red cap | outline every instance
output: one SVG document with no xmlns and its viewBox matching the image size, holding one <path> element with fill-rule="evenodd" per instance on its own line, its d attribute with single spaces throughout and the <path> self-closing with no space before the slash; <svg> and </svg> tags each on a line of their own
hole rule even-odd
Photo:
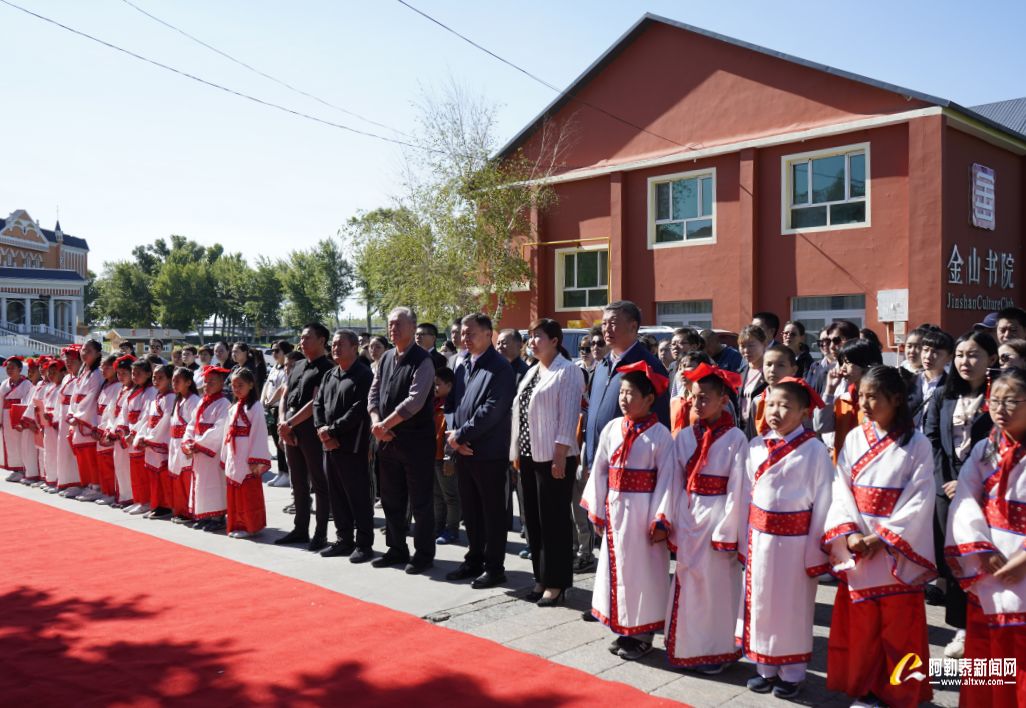
<svg viewBox="0 0 1026 708">
<path fill-rule="evenodd" d="M 657 398 L 663 394 L 669 386 L 669 381 L 668 377 L 655 371 L 647 361 L 640 360 L 632 364 L 619 366 L 615 369 L 622 374 L 637 371 L 643 373 L 651 383 L 655 391 Z"/>
<path fill-rule="evenodd" d="M 58 358 L 54 358 L 49 361 L 47 365 L 47 369 L 52 367 L 56 367 L 61 370 L 66 370 L 66 365 L 64 361 Z"/>
<path fill-rule="evenodd" d="M 131 363 L 135 361 L 136 357 L 130 354 L 126 354 L 121 356 L 116 359 L 114 364 L 116 368 L 121 368 L 120 365 L 124 363 Z"/>
<path fill-rule="evenodd" d="M 683 376 L 690 382 L 697 382 L 709 376 L 713 376 L 720 379 L 732 390 L 736 393 L 742 384 L 742 378 L 740 374 L 722 369 L 716 366 L 711 366 L 705 363 L 701 363 L 698 367 L 690 371 L 684 371 Z"/>
<path fill-rule="evenodd" d="M 76 357 L 76 358 L 80 358 L 81 345 L 77 344 L 72 344 L 62 348 L 61 353 L 63 355 L 72 355 Z"/>
<path fill-rule="evenodd" d="M 779 380 L 777 384 L 787 383 L 799 385 L 807 391 L 809 395 L 811 406 L 815 409 L 824 408 L 825 404 L 816 390 L 803 379 L 789 376 Z"/>
<path fill-rule="evenodd" d="M 14 355 L 7 358 L 4 365 L 5 367 L 11 364 L 16 362 L 20 364 L 24 364 L 25 358 L 22 356 L 18 355 Z"/>
<path fill-rule="evenodd" d="M 232 372 L 228 369 L 223 367 L 208 365 L 202 369 L 202 374 L 205 380 L 210 374 L 219 374 L 223 376 L 227 376 Z"/>
</svg>

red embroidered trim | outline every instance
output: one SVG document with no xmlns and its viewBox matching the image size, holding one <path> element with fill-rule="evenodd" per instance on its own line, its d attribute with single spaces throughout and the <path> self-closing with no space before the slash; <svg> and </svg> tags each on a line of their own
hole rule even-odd
<svg viewBox="0 0 1026 708">
<path fill-rule="evenodd" d="M 815 566 L 806 569 L 806 574 L 810 577 L 814 578 L 825 574 L 829 574 L 831 570 L 831 566 L 828 564 L 823 564 Z"/>
<path fill-rule="evenodd" d="M 782 536 L 798 536 L 808 534 L 812 514 L 811 510 L 794 512 L 770 512 L 750 504 L 749 523 L 750 528 L 768 534 Z"/>
<path fill-rule="evenodd" d="M 201 452 L 206 455 L 210 457 L 217 457 L 218 453 L 203 446 L 198 444 L 194 444 L 194 450 Z"/>
<path fill-rule="evenodd" d="M 694 477 L 690 491 L 695 494 L 703 496 L 713 496 L 726 495 L 729 478 L 716 475 L 699 474 Z"/>
<path fill-rule="evenodd" d="M 587 511 L 589 521 L 597 527 L 604 527 L 606 524 L 605 520 L 594 515 L 589 506 L 586 500 L 582 499 L 579 503 L 579 506 Z"/>
<path fill-rule="evenodd" d="M 196 425 L 197 430 L 201 435 L 214 427 L 215 423 L 205 423 L 201 421 L 197 420 Z"/>
<path fill-rule="evenodd" d="M 171 437 L 176 439 L 180 439 L 184 438 L 186 430 L 187 425 L 175 425 L 170 428 L 171 433 Z"/>
<path fill-rule="evenodd" d="M 669 652 L 667 658 L 669 663 L 674 666 L 682 667 L 686 667 L 723 664 L 739 660 L 742 654 L 740 650 L 731 653 L 687 658 L 678 658 L 674 656 Z"/>
<path fill-rule="evenodd" d="M 891 488 L 853 485 L 852 491 L 857 507 L 861 513 L 879 517 L 889 517 L 892 513 L 903 490 L 899 488 Z"/>
<path fill-rule="evenodd" d="M 610 491 L 646 493 L 650 493 L 655 490 L 657 474 L 656 470 L 640 470 L 617 467 L 610 467 L 608 487 Z"/>
<path fill-rule="evenodd" d="M 933 572 L 937 571 L 936 565 L 923 557 L 917 554 L 905 540 L 890 530 L 879 525 L 877 525 L 874 532 L 886 543 L 894 548 L 916 564 Z"/>
<path fill-rule="evenodd" d="M 147 441 L 147 447 L 151 448 L 156 451 L 160 453 L 168 453 L 168 445 L 163 443 L 159 443 Z"/>
<path fill-rule="evenodd" d="M 826 546 L 835 539 L 841 536 L 849 535 L 852 533 L 859 532 L 859 528 L 857 524 L 851 522 L 847 522 L 829 529 L 823 536 L 821 542 L 821 546 Z"/>
<path fill-rule="evenodd" d="M 711 541 L 711 546 L 713 550 L 725 552 L 737 552 L 738 548 L 738 543 L 729 543 L 723 542 Z"/>
<path fill-rule="evenodd" d="M 129 423 L 133 424 L 137 423 L 141 415 L 141 411 L 135 410 L 137 411 L 129 411 L 127 416 Z"/>
<path fill-rule="evenodd" d="M 791 441 L 770 450 L 767 459 L 759 466 L 753 478 L 757 482 L 768 469 L 781 461 L 788 455 L 809 440 L 814 438 L 815 434 L 811 430 L 807 430 Z"/>
<path fill-rule="evenodd" d="M 215 511 L 198 514 L 193 513 L 192 515 L 194 519 L 198 520 L 220 516 L 226 515 L 226 510 L 218 510 L 220 511 Z"/>
<path fill-rule="evenodd" d="M 887 596 L 902 594 L 921 593 L 923 589 L 922 585 L 907 585 L 902 583 L 894 584 L 859 590 L 849 588 L 849 594 L 851 602 L 855 603 Z"/>
<path fill-rule="evenodd" d="M 634 627 L 625 627 L 611 622 L 610 619 L 597 610 L 592 608 L 591 613 L 599 622 L 608 627 L 615 633 L 622 636 L 628 636 L 658 631 L 664 627 L 665 622 L 657 622 L 646 625 Z"/>
<path fill-rule="evenodd" d="M 993 497 L 987 499 L 983 509 L 984 515 L 989 526 L 1022 535 L 1026 533 L 1026 503 L 1009 500 L 999 500 Z"/>
<path fill-rule="evenodd" d="M 890 434 L 880 439 L 876 432 L 875 425 L 871 420 L 865 419 L 861 426 L 867 442 L 870 447 L 854 464 L 851 469 L 851 479 L 853 483 L 860 473 L 874 460 L 891 445 L 896 442 L 896 438 Z"/>
<path fill-rule="evenodd" d="M 1018 613 L 1001 613 L 994 615 L 985 615 L 988 620 L 988 626 L 992 628 L 1012 626 L 1016 626 L 1026 624 L 1026 612 Z"/>
<path fill-rule="evenodd" d="M 997 548 L 992 543 L 984 541 L 970 543 L 953 545 L 944 547 L 944 555 L 947 557 L 953 557 L 976 554 L 986 552 L 996 552 Z"/>
<path fill-rule="evenodd" d="M 98 446 L 97 453 L 98 455 L 102 455 L 113 456 L 114 450 L 112 446 Z"/>
</svg>

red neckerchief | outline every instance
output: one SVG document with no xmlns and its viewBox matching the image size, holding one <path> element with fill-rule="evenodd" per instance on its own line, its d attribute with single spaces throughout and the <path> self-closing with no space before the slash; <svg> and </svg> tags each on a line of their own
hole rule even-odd
<svg viewBox="0 0 1026 708">
<path fill-rule="evenodd" d="M 900 436 L 902 432 L 890 432 L 882 438 L 877 434 L 875 424 L 867 418 L 862 422 L 861 426 L 869 448 L 852 466 L 850 472 L 851 479 L 853 483 L 858 475 L 877 457 L 891 445 L 895 443 Z"/>
<path fill-rule="evenodd" d="M 231 444 L 233 450 L 236 450 L 235 441 L 236 437 L 248 437 L 251 425 L 250 418 L 246 415 L 244 402 L 239 401 L 236 405 L 236 411 L 230 423 L 226 434 L 225 441 Z M 237 426 L 235 425 L 241 421 L 241 425 Z"/>
<path fill-rule="evenodd" d="M 637 422 L 626 416 L 623 417 L 621 426 L 623 441 L 617 449 L 610 455 L 610 467 L 626 467 L 632 445 L 643 433 L 658 423 L 658 418 L 653 412 Z"/>
<path fill-rule="evenodd" d="M 762 392 L 756 402 L 756 407 L 754 417 L 754 423 L 757 434 L 764 435 L 769 432 L 770 428 L 768 423 L 765 418 L 765 402 L 770 388 L 768 385 Z"/>
<path fill-rule="evenodd" d="M 132 400 L 149 388 L 152 384 L 148 383 L 143 386 L 134 388 L 129 395 L 128 400 L 128 404 L 131 405 Z"/>
<path fill-rule="evenodd" d="M 757 469 L 754 476 L 754 481 L 757 482 L 768 469 L 781 461 L 788 455 L 808 440 L 815 438 L 815 433 L 810 430 L 805 430 L 804 432 L 788 442 L 781 438 L 768 438 L 764 440 L 769 453 L 768 457 Z"/>
<path fill-rule="evenodd" d="M 719 418 L 710 425 L 699 419 L 693 426 L 695 437 L 699 444 L 697 449 L 688 461 L 685 469 L 686 487 L 689 492 L 693 490 L 697 478 L 708 462 L 708 453 L 712 445 L 721 437 L 734 427 L 734 421 L 729 412 L 724 410 Z"/>
<path fill-rule="evenodd" d="M 444 407 L 446 400 L 445 398 L 436 397 L 434 401 L 434 412 L 436 413 L 440 411 L 444 410 Z"/>
<path fill-rule="evenodd" d="M 684 396 L 680 396 L 683 400 L 680 406 L 675 412 L 674 421 L 673 419 L 671 429 L 677 431 L 682 430 L 690 425 L 690 415 L 692 404 L 690 398 L 684 398 Z"/>
<path fill-rule="evenodd" d="M 858 386 L 853 383 L 848 385 L 847 391 L 852 404 L 855 409 L 858 409 L 859 397 Z"/>
<path fill-rule="evenodd" d="M 123 399 L 125 394 L 131 390 L 128 385 L 122 385 L 122 390 L 119 392 L 118 397 L 115 403 L 115 416 L 119 416 L 123 408 Z"/>
<path fill-rule="evenodd" d="M 222 390 L 217 392 L 210 394 L 205 394 L 202 399 L 196 411 L 196 417 L 195 419 L 197 423 L 201 420 L 204 413 L 207 407 L 216 401 L 224 397 Z"/>
<path fill-rule="evenodd" d="M 995 474 L 998 476 L 997 483 L 996 498 L 999 505 L 1003 508 L 1007 506 L 1007 490 L 1012 471 L 1021 461 L 1026 454 L 1026 447 L 1003 432 L 1000 432 L 1000 436 L 997 442 L 999 457 L 998 467 Z M 995 428 L 994 433 L 998 433 L 999 431 Z"/>
<path fill-rule="evenodd" d="M 172 417 L 177 416 L 180 425 L 186 425 L 187 423 L 182 414 L 182 405 L 195 395 L 190 392 L 189 397 L 181 397 L 177 399 L 173 407 Z"/>
</svg>

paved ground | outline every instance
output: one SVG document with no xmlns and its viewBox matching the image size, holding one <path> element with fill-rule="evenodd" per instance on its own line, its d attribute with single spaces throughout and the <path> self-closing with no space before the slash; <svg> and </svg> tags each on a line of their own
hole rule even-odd
<svg viewBox="0 0 1026 708">
<path fill-rule="evenodd" d="M 660 636 L 656 638 L 658 650 L 639 662 L 625 662 L 606 650 L 612 635 L 600 624 L 582 622 L 581 611 L 589 607 L 593 575 L 578 575 L 565 607 L 541 608 L 521 598 L 532 586 L 530 562 L 515 556 L 524 544 L 517 533 L 510 533 L 506 587 L 477 591 L 465 584 L 445 582 L 444 575 L 458 565 L 466 548 L 462 546 L 439 546 L 435 566 L 426 576 L 407 576 L 399 569 L 375 569 L 368 564 L 353 565 L 343 558 L 325 559 L 298 547 L 276 547 L 270 543 L 292 527 L 292 518 L 281 510 L 291 499 L 290 489 L 265 489 L 269 528 L 255 540 L 238 540 L 196 531 L 162 521 L 152 521 L 93 504 L 70 501 L 19 484 L 0 483 L 0 492 L 38 501 L 315 584 L 345 594 L 416 615 L 443 626 L 473 634 L 614 681 L 624 682 L 649 693 L 699 706 L 775 706 L 776 700 L 748 692 L 743 684 L 754 673 L 752 665 L 742 662 L 717 677 L 702 678 L 669 669 L 666 664 Z M 851 702 L 845 696 L 825 690 L 825 654 L 834 587 L 822 585 L 817 598 L 814 657 L 807 686 L 798 704 L 822 706 L 846 706 Z M 927 607 L 932 656 L 938 657 L 953 632 L 944 626 L 940 608 Z M 953 691 L 936 691 L 934 705 L 955 706 L 959 695 Z M 376 535 L 376 550 L 384 551 L 384 537 Z M 378 508 L 375 523 L 383 526 L 383 518 Z M 273 598 L 267 598 L 268 610 L 273 611 Z"/>
</svg>

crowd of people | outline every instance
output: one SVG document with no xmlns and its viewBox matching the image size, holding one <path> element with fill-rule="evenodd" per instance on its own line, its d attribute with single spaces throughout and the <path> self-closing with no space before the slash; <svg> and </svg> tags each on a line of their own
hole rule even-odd
<svg viewBox="0 0 1026 708">
<path fill-rule="evenodd" d="M 440 352 L 437 328 L 400 307 L 388 314 L 387 339 L 311 323 L 302 330 L 297 351 L 286 340 L 273 344 L 273 367 L 244 343 L 175 350 L 168 365 L 156 340 L 144 358 L 125 352 L 104 355 L 97 341 L 65 348 L 60 357 L 8 358 L 1 388 L 3 465 L 14 481 L 64 496 L 245 539 L 267 525 L 261 477 L 277 464 L 273 485 L 293 487 L 295 527 L 274 542 L 420 575 L 432 566 L 437 545 L 467 541 L 465 559 L 446 579 L 486 589 L 506 582 L 507 537 L 518 507 L 536 582 L 526 598 L 544 607 L 563 603 L 575 573 L 596 569 L 591 609 L 582 619 L 602 622 L 616 635 L 608 649 L 628 661 L 652 652 L 654 632 L 663 631 L 670 665 L 715 676 L 744 655 L 757 665 L 748 689 L 787 699 L 799 695 L 812 654 L 815 599 L 819 582 L 837 582 L 827 654 L 827 687 L 852 695 L 855 705 L 914 705 L 932 696 L 926 674 L 911 671 L 929 658 L 925 604 L 942 604 L 955 634 L 944 653 L 964 668 L 1018 658 L 1014 679 L 962 682 L 962 701 L 968 705 L 1014 705 L 1026 697 L 1026 345 L 1026 312 L 1013 307 L 994 314 L 957 339 L 932 324 L 908 333 L 900 366 L 883 366 L 883 346 L 875 333 L 844 320 L 831 322 L 809 345 L 804 324 L 761 311 L 740 331 L 736 350 L 711 331 L 677 330 L 664 342 L 639 334 L 642 312 L 628 300 L 605 306 L 601 325 L 580 343 L 577 360 L 564 348 L 562 327 L 551 318 L 496 333 L 489 317 L 477 312 L 454 321 Z M 374 502 L 383 510 L 385 552 L 375 555 Z"/>
</svg>

